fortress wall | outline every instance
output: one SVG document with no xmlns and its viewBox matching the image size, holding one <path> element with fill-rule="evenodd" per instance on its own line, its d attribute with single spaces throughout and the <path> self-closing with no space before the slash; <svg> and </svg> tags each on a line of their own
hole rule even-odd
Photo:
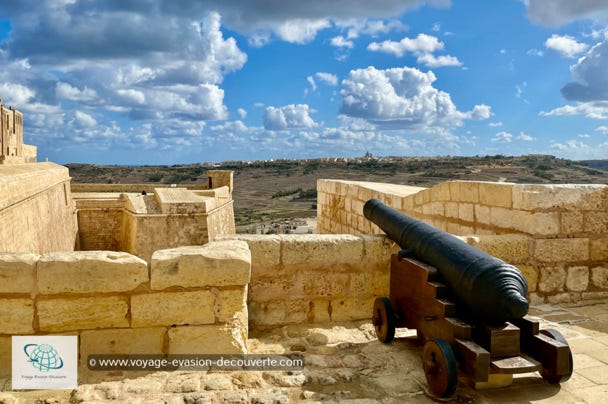
<svg viewBox="0 0 608 404">
<path fill-rule="evenodd" d="M 170 184 L 143 183 L 141 184 L 109 184 L 87 183 L 72 183 L 72 192 L 77 193 L 97 193 L 101 192 L 116 193 L 140 193 L 145 190 L 148 193 L 154 193 L 154 188 L 185 188 L 195 190 L 206 190 L 208 189 L 207 185 L 193 184 L 184 185 L 178 184 L 174 187 Z"/>
<path fill-rule="evenodd" d="M 0 377 L 11 377 L 11 335 L 79 335 L 79 370 L 80 383 L 126 376 L 120 372 L 88 371 L 87 359 L 90 354 L 225 354 L 246 352 L 246 340 L 248 335 L 246 297 L 251 267 L 251 256 L 246 243 L 238 241 L 224 241 L 197 247 L 188 247 L 157 251 L 150 264 L 128 253 L 105 251 L 85 251 L 42 254 L 12 253 L 0 254 L 0 336 Z"/>
<path fill-rule="evenodd" d="M 78 211 L 80 250 L 102 250 L 125 251 L 149 261 L 156 250 L 188 245 L 202 245 L 220 234 L 235 234 L 233 203 L 228 187 L 224 186 L 216 189 L 195 191 L 183 189 L 164 188 L 152 190 L 157 192 L 146 195 L 121 193 L 75 193 L 76 206 Z"/>
<path fill-rule="evenodd" d="M 248 299 L 250 328 L 271 328 L 288 324 L 305 323 L 322 323 L 370 319 L 375 298 L 389 295 L 390 256 L 399 250 L 398 246 L 384 235 L 239 235 L 233 236 L 220 236 L 216 240 L 241 240 L 247 242 L 251 251 L 252 263 Z M 529 238 L 522 235 L 507 235 L 503 236 L 481 236 L 464 240 L 507 261 L 521 264 L 529 261 Z M 534 268 L 519 264 L 527 278 L 535 283 L 536 275 Z"/>
<path fill-rule="evenodd" d="M 53 251 L 73 251 L 77 241 L 77 226 L 74 202 L 72 200 L 69 183 L 70 179 L 67 168 L 51 163 L 28 164 L 0 166 L 0 235 L 0 252 L 26 252 L 43 253 Z"/>
<path fill-rule="evenodd" d="M 456 181 L 445 182 L 428 189 L 396 185 L 335 180 L 318 180 L 318 233 L 382 234 L 382 230 L 363 217 L 363 205 L 370 198 L 382 199 L 386 204 L 453 234 L 482 236 L 513 234 L 524 235 L 528 238 L 529 260 L 516 264 L 527 274 L 533 302 L 559 302 L 608 297 L 608 186 L 567 184 L 557 185 L 536 185 L 501 183 Z"/>
</svg>

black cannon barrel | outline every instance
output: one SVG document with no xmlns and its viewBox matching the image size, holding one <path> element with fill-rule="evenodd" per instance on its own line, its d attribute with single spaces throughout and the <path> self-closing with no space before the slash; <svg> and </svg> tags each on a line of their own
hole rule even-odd
<svg viewBox="0 0 608 404">
<path fill-rule="evenodd" d="M 526 280 L 519 269 L 472 246 L 452 235 L 402 213 L 386 205 L 377 199 L 370 199 L 364 206 L 364 215 L 379 227 L 402 248 L 411 251 L 416 258 L 437 268 L 443 278 L 454 295 L 459 305 L 463 305 L 474 318 L 483 321 L 498 323 L 521 318 L 527 314 L 529 305 L 526 299 L 528 289 Z"/>
</svg>

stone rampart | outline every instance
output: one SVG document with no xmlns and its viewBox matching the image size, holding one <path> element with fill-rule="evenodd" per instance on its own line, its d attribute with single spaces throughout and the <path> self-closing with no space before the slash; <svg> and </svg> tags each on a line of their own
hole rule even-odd
<svg viewBox="0 0 608 404">
<path fill-rule="evenodd" d="M 147 260 L 151 259 L 153 252 L 160 249 L 189 245 L 203 245 L 219 234 L 235 234 L 233 203 L 228 185 L 219 188 L 207 190 L 191 190 L 183 188 L 156 188 L 145 194 L 97 192 L 93 193 L 75 193 L 74 197 L 78 211 L 79 242 L 81 250 L 104 250 L 125 251 Z"/>
<path fill-rule="evenodd" d="M 0 234 L 0 252 L 25 252 L 42 253 L 61 250 L 70 251 L 75 249 L 77 241 L 77 226 L 74 202 L 72 200 L 69 181 L 68 168 L 52 163 L 37 163 L 32 164 L 0 165 Z"/>
<path fill-rule="evenodd" d="M 248 332 L 246 298 L 251 268 L 251 255 L 246 243 L 241 241 L 222 241 L 200 246 L 155 251 L 150 264 L 139 258 L 124 252 L 100 251 L 60 252 L 40 255 L 29 253 L 0 253 L 0 334 L 0 377 L 10 377 L 11 361 L 11 335 L 49 334 L 60 335 L 79 335 L 79 374 L 82 380 L 103 379 L 121 374 L 87 370 L 87 357 L 91 354 L 215 354 L 245 353 Z"/>
<path fill-rule="evenodd" d="M 476 236 L 467 238 L 475 244 L 475 237 L 506 235 L 523 235 L 527 240 L 520 248 L 522 253 L 527 250 L 527 258 L 519 262 L 510 262 L 519 266 L 527 276 L 533 302 L 559 302 L 608 297 L 608 185 L 531 185 L 504 183 L 453 181 L 442 183 L 429 189 L 396 185 L 337 180 L 318 180 L 318 233 L 381 234 L 382 230 L 363 217 L 363 205 L 370 198 L 382 199 L 386 204 L 453 234 Z M 495 255 L 501 255 L 500 248 L 493 248 Z"/>
</svg>

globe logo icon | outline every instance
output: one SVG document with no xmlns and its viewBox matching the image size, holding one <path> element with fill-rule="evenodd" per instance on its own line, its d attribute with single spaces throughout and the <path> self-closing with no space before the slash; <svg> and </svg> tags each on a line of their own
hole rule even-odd
<svg viewBox="0 0 608 404">
<path fill-rule="evenodd" d="M 40 371 L 45 372 L 62 368 L 63 366 L 63 361 L 54 347 L 48 344 L 28 344 L 24 346 L 24 352 L 28 358 L 28 362 L 31 362 L 34 367 Z"/>
</svg>

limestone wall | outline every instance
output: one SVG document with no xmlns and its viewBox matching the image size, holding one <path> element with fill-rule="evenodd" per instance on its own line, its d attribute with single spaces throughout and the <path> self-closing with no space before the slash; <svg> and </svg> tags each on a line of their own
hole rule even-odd
<svg viewBox="0 0 608 404">
<path fill-rule="evenodd" d="M 186 245 L 203 245 L 219 234 L 235 234 L 235 229 L 233 207 L 233 203 L 228 186 L 215 189 L 209 190 L 191 190 L 183 188 L 157 188 L 145 195 L 140 194 L 99 192 L 95 193 L 75 193 L 74 197 L 78 211 L 79 242 L 81 250 L 104 250 L 125 251 L 147 260 L 151 259 L 153 251 Z"/>
<path fill-rule="evenodd" d="M 199 247 L 186 247 L 156 251 L 149 266 L 144 260 L 127 253 L 106 251 L 86 251 L 48 254 L 14 253 L 0 254 L 0 330 L 0 377 L 9 377 L 11 366 L 11 335 L 50 334 L 79 336 L 79 376 L 87 380 L 93 377 L 104 379 L 112 375 L 87 370 L 86 360 L 89 354 L 171 354 L 242 353 L 246 352 L 247 326 L 247 309 L 245 299 L 250 278 L 251 256 L 246 243 L 239 241 L 223 241 Z"/>
<path fill-rule="evenodd" d="M 509 234 L 524 235 L 527 239 L 527 259 L 516 263 L 527 275 L 532 293 L 530 297 L 533 302 L 557 302 L 608 297 L 608 185 L 533 185 L 502 183 L 455 181 L 442 183 L 429 189 L 396 185 L 334 180 L 318 180 L 318 233 L 380 234 L 381 230 L 363 217 L 363 204 L 371 198 L 378 198 L 393 207 L 451 233 L 458 235 L 502 235 Z"/>
<path fill-rule="evenodd" d="M 77 226 L 74 202 L 72 201 L 67 168 L 51 163 L 39 163 L 35 164 L 0 165 L 0 235 L 0 252 L 26 252 L 43 253 L 53 251 L 69 251 L 74 250 L 77 240 Z"/>
</svg>

